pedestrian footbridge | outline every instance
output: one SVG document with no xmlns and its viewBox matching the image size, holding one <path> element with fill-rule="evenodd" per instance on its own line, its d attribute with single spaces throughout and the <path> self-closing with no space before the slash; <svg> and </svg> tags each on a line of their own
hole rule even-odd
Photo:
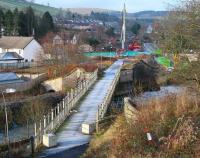
<svg viewBox="0 0 200 158">
<path fill-rule="evenodd" d="M 86 135 L 82 133 L 82 124 L 86 123 L 87 124 L 93 124 L 98 120 L 102 119 L 104 116 L 106 112 L 112 98 L 115 88 L 120 77 L 120 72 L 123 64 L 123 60 L 118 60 L 106 70 L 103 77 L 96 82 L 92 88 L 90 88 L 88 93 L 82 100 L 79 104 L 79 107 L 76 113 L 73 114 L 69 119 L 65 121 L 63 126 L 60 131 L 56 134 L 58 145 L 57 147 L 49 149 L 43 151 L 40 157 L 48 157 L 49 155 L 53 155 L 59 152 L 88 143 L 89 142 L 91 137 L 90 135 Z"/>
</svg>

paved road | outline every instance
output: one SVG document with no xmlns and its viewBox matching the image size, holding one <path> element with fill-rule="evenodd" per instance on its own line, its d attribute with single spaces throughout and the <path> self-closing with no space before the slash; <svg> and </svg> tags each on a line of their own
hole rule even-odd
<svg viewBox="0 0 200 158">
<path fill-rule="evenodd" d="M 80 158 L 80 156 L 84 154 L 88 147 L 88 144 L 85 144 L 80 146 L 72 148 L 71 148 L 67 150 L 65 150 L 61 152 L 51 155 L 48 156 L 48 158 Z"/>
<path fill-rule="evenodd" d="M 105 71 L 105 74 L 103 78 L 97 82 L 80 104 L 80 108 L 79 108 L 78 112 L 71 116 L 71 117 L 64 126 L 61 131 L 57 135 L 58 146 L 54 148 L 48 149 L 42 152 L 39 157 L 49 157 L 51 158 L 53 154 L 55 157 L 59 157 L 59 155 L 61 156 L 63 152 L 69 149 L 80 146 L 80 145 L 87 144 L 90 140 L 91 136 L 87 135 L 83 135 L 81 132 L 81 124 L 85 122 L 95 122 L 96 120 L 96 115 L 98 108 L 98 107 L 103 101 L 104 97 L 105 97 L 110 85 L 114 79 L 117 72 L 121 67 L 123 63 L 123 61 L 122 60 L 118 60 L 109 68 Z"/>
</svg>

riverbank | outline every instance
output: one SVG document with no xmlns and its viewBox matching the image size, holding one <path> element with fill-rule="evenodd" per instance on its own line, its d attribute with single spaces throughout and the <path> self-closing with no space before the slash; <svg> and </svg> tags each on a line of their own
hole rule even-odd
<svg viewBox="0 0 200 158">
<path fill-rule="evenodd" d="M 152 76 L 157 77 L 157 81 L 161 86 L 159 91 L 140 93 L 136 97 L 132 95 L 131 102 L 132 102 L 131 109 L 135 109 L 133 113 L 135 115 L 132 120 L 127 120 L 125 113 L 122 113 L 111 126 L 108 130 L 99 133 L 91 142 L 87 151 L 83 157 L 86 158 L 91 158 L 113 157 L 117 158 L 138 157 L 144 157 L 153 158 L 157 157 L 161 158 L 188 157 L 200 157 L 200 148 L 198 147 L 200 142 L 200 133 L 198 129 L 200 128 L 200 99 L 199 84 L 200 72 L 197 68 L 199 64 L 199 61 L 191 63 L 183 60 L 178 64 L 176 65 L 176 69 L 172 72 L 161 71 Z M 146 77 L 151 72 L 143 66 L 139 65 L 134 76 L 138 79 L 145 79 L 149 81 Z M 181 85 L 185 88 L 180 88 Z"/>
<path fill-rule="evenodd" d="M 187 91 L 183 91 L 178 94 L 169 94 L 164 97 L 160 98 L 154 98 L 154 100 L 149 101 L 142 103 L 143 107 L 136 103 L 137 108 L 136 109 L 137 113 L 133 120 L 129 120 L 125 117 L 124 113 L 120 115 L 112 126 L 104 133 L 94 138 L 91 142 L 87 151 L 83 157 L 86 158 L 91 158 L 113 157 L 117 158 L 140 157 L 146 157 L 150 158 L 161 157 L 167 158 L 182 157 L 200 157 L 200 150 L 198 146 L 200 139 L 200 134 L 198 129 L 200 128 L 200 103 L 199 94 L 191 96 Z M 149 139 L 149 133 L 151 136 Z"/>
</svg>

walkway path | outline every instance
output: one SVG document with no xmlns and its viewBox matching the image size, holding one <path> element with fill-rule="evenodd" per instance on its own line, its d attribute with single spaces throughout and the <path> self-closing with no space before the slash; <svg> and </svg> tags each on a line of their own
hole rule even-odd
<svg viewBox="0 0 200 158">
<path fill-rule="evenodd" d="M 87 122 L 95 122 L 96 120 L 96 115 L 98 108 L 98 106 L 102 103 L 104 98 L 107 94 L 106 94 L 109 88 L 109 87 L 114 79 L 116 74 L 119 70 L 123 64 L 123 60 L 118 60 L 109 68 L 105 71 L 105 74 L 103 78 L 96 83 L 89 93 L 80 104 L 80 108 L 79 108 L 78 112 L 71 116 L 71 117 L 67 122 L 62 129 L 62 131 L 57 134 L 58 145 L 57 147 L 45 150 L 40 156 L 41 157 L 47 157 L 74 147 L 75 147 L 88 143 L 90 140 L 91 136 L 87 135 L 83 135 L 81 132 L 81 127 L 82 123 Z"/>
</svg>

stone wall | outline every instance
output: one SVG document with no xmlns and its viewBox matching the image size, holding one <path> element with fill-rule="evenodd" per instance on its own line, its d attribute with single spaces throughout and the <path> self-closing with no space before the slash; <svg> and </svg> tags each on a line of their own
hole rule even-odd
<svg viewBox="0 0 200 158">
<path fill-rule="evenodd" d="M 71 89 L 69 88 L 75 88 L 78 84 L 78 83 L 83 81 L 84 80 L 90 80 L 90 78 L 93 74 L 97 74 L 98 69 L 94 72 L 89 73 L 84 71 L 83 69 L 77 69 L 77 70 L 73 72 L 69 75 L 64 77 L 60 77 L 58 78 L 45 81 L 43 84 L 45 87 L 47 91 L 61 91 L 65 90 L 65 88 Z"/>
<path fill-rule="evenodd" d="M 59 78 L 48 80 L 43 83 L 43 85 L 46 89 L 48 91 L 62 91 L 63 89 L 63 79 L 64 78 L 60 77 Z"/>
<path fill-rule="evenodd" d="M 124 112 L 127 122 L 134 123 L 132 122 L 137 121 L 137 116 L 139 112 L 139 110 L 138 110 L 136 105 L 132 103 L 130 98 L 126 97 L 128 98 L 124 98 Z"/>
</svg>

